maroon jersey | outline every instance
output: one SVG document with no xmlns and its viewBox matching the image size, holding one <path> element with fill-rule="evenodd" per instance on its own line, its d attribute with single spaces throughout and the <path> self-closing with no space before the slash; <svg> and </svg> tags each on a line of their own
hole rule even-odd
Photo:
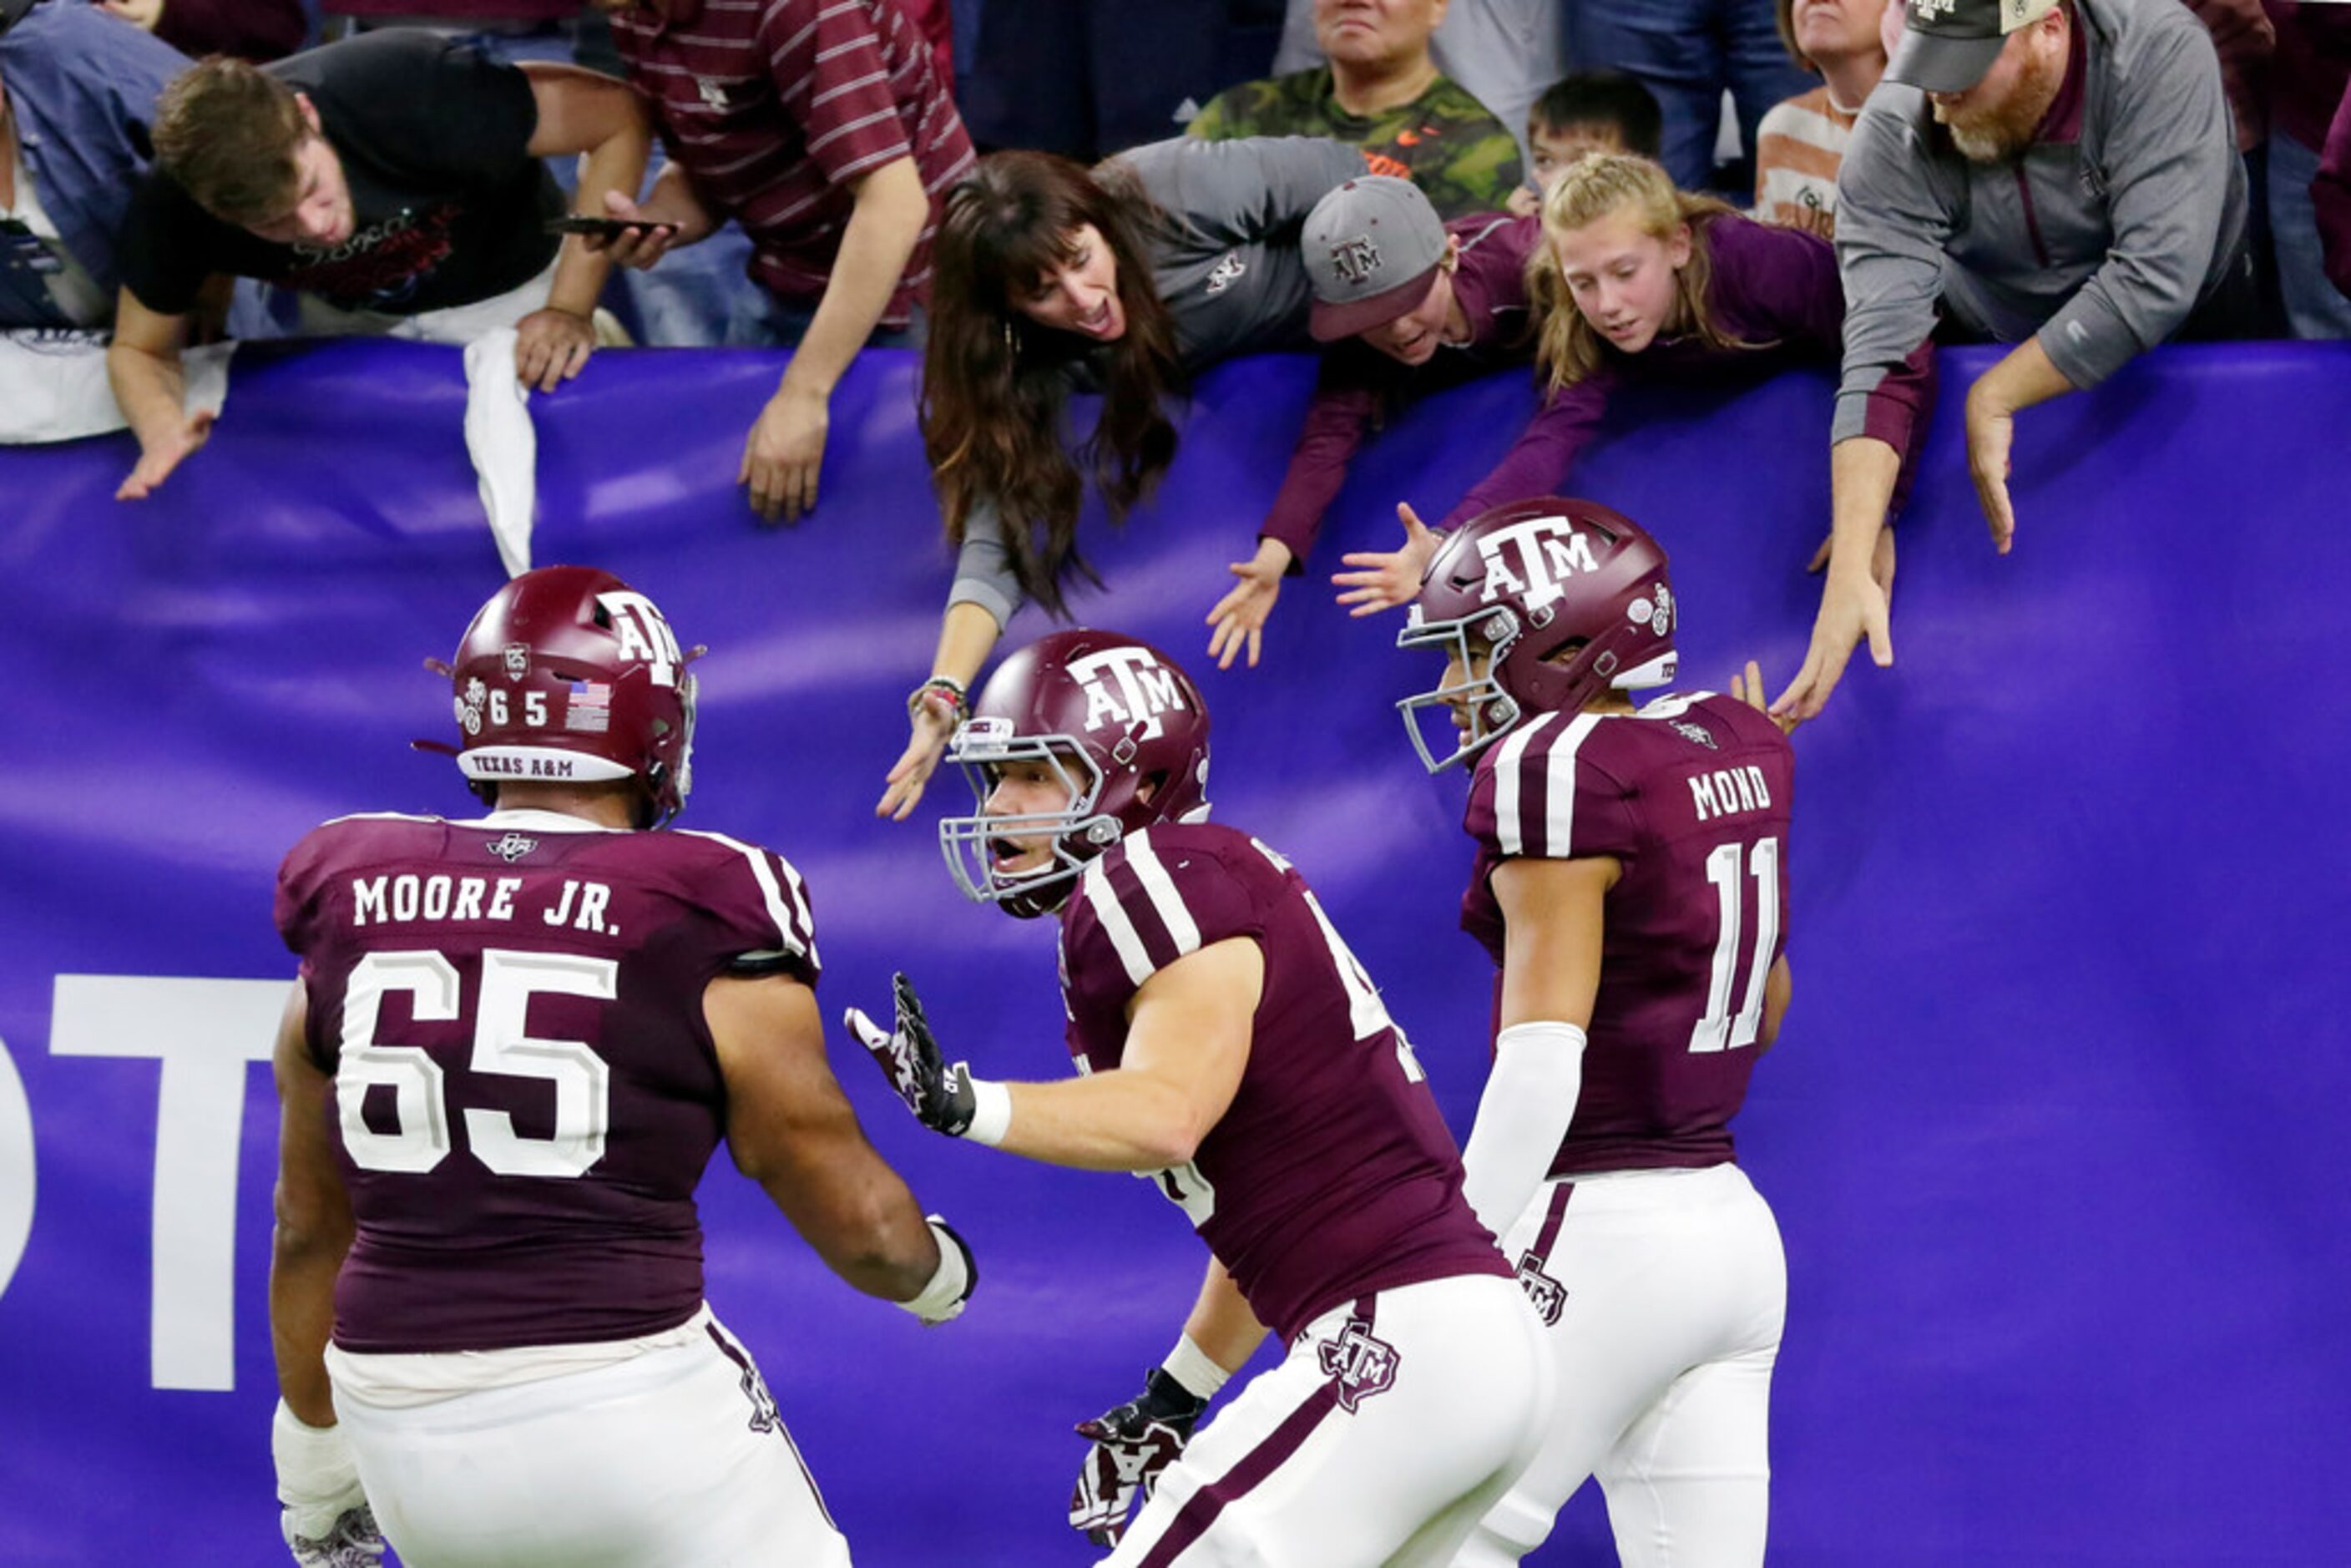
<svg viewBox="0 0 2351 1568">
<path fill-rule="evenodd" d="M 1605 897 L 1603 965 L 1573 1118 L 1551 1170 L 1557 1176 L 1601 1170 L 1708 1166 L 1734 1157 L 1729 1121 L 1744 1102 L 1769 971 L 1783 947 L 1787 908 L 1784 873 L 1794 757 L 1785 737 L 1770 719 L 1736 699 L 1704 693 L 1659 698 L 1632 715 L 1549 714 L 1522 725 L 1480 755 L 1464 824 L 1479 847 L 1461 922 L 1502 963 L 1505 925 L 1489 881 L 1507 858 L 1616 857 L 1623 874 Z"/>
<path fill-rule="evenodd" d="M 686 1320 L 702 1301 L 701 1239 L 693 1192 L 724 1129 L 725 1089 L 701 1007 L 705 986 L 721 973 L 780 968 L 813 983 L 819 968 L 805 889 L 792 867 L 767 851 L 706 832 L 608 831 L 558 813 L 508 810 L 475 822 L 389 815 L 340 818 L 311 831 L 281 867 L 275 919 L 302 965 L 310 1058 L 336 1082 L 325 1105 L 358 1228 L 335 1290 L 335 1342 L 353 1352 L 435 1352 L 617 1340 L 655 1332 Z"/>
<path fill-rule="evenodd" d="M 1088 865 L 1062 912 L 1061 963 L 1071 1048 L 1081 1071 L 1116 1068 L 1126 1042 L 1125 1006 L 1152 974 L 1186 954 L 1227 938 L 1251 937 L 1262 951 L 1266 969 L 1246 1067 L 1231 1104 L 1187 1165 L 1152 1176 L 1186 1213 L 1261 1321 L 1287 1342 L 1322 1312 L 1370 1291 L 1460 1274 L 1510 1272 L 1462 1198 L 1459 1156 L 1403 1036 L 1300 875 L 1271 849 L 1230 827 L 1162 823 L 1127 839 Z"/>
</svg>

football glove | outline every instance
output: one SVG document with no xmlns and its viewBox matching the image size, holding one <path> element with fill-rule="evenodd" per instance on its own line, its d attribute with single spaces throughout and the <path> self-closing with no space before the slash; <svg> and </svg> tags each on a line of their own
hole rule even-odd
<svg viewBox="0 0 2351 1568">
<path fill-rule="evenodd" d="M 340 1427 L 312 1427 L 300 1421 L 281 1400 L 273 1419 L 272 1449 L 281 1510 L 281 1531 L 295 1563 L 308 1568 L 377 1568 L 386 1546 L 361 1487 L 354 1460 Z"/>
<path fill-rule="evenodd" d="M 1188 1391 L 1167 1372 L 1155 1368 L 1148 1375 L 1143 1395 L 1075 1427 L 1077 1434 L 1092 1440 L 1073 1490 L 1069 1511 L 1071 1524 L 1099 1547 L 1113 1546 L 1127 1525 L 1129 1511 L 1139 1495 L 1146 1497 L 1162 1471 L 1181 1453 L 1208 1401 Z"/>
<path fill-rule="evenodd" d="M 885 1032 L 858 1008 L 847 1009 L 844 1021 L 852 1035 L 880 1066 L 897 1094 L 925 1124 L 949 1135 L 962 1136 L 971 1128 L 977 1098 L 967 1067 L 960 1061 L 950 1067 L 944 1062 L 912 984 L 903 973 L 893 975 L 894 1030 Z"/>
</svg>

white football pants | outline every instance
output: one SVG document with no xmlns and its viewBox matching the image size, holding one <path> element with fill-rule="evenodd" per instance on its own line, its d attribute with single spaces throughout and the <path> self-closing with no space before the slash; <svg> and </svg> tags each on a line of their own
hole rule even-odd
<svg viewBox="0 0 2351 1568">
<path fill-rule="evenodd" d="M 1699 1169 L 1613 1173 L 1545 1184 L 1503 1239 L 1538 1308 L 1556 1314 L 1549 1333 L 1560 1387 L 1551 1429 L 1536 1459 L 1454 1561 L 1461 1568 L 1512 1564 L 1546 1540 L 1558 1511 L 1590 1475 L 1600 1479 L 1620 1560 L 1629 1568 L 1750 1568 L 1762 1563 L 1768 1516 L 1768 1415 L 1770 1383 L 1785 1322 L 1786 1269 L 1780 1234 L 1769 1207 L 1734 1164 Z"/>
<path fill-rule="evenodd" d="M 1303 1330 L 1280 1364 L 1255 1377 L 1167 1469 L 1105 1568 L 1432 1568 L 1445 1563 L 1534 1455 L 1550 1421 L 1553 1381 L 1543 1328 L 1511 1280 L 1468 1275 L 1391 1289 L 1323 1314 Z"/>
<path fill-rule="evenodd" d="M 847 1568 L 850 1556 L 748 1354 L 706 1314 L 686 1333 L 653 1337 L 674 1342 L 608 1364 L 410 1404 L 374 1405 L 337 1382 L 336 1407 L 381 1527 L 407 1568 Z"/>
</svg>

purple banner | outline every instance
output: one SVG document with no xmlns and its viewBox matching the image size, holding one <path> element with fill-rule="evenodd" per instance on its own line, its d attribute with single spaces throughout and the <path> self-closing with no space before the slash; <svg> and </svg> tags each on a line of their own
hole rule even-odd
<svg viewBox="0 0 2351 1568">
<path fill-rule="evenodd" d="M 1813 1565 L 2326 1562 L 2351 1533 L 2333 1441 L 2351 1404 L 2351 1240 L 2336 1171 L 2351 1085 L 2342 1008 L 2351 728 L 2346 722 L 2351 348 L 2170 349 L 2019 421 L 2016 553 L 1993 557 L 1963 467 L 1959 391 L 1989 357 L 1956 353 L 1894 594 L 1896 670 L 1851 672 L 1824 718 L 1801 731 L 1791 866 L 1794 1009 L 1738 1126 L 1742 1160 L 1786 1233 L 1792 1301 L 1774 1398 L 1772 1561 Z M 316 821 L 357 810 L 472 813 L 455 768 L 406 744 L 450 731 L 447 687 L 426 672 L 502 577 L 465 450 L 456 350 L 358 341 L 238 358 L 219 431 L 153 500 L 117 505 L 127 438 L 0 453 L 0 665 L 10 673 L 0 824 L 0 1563 L 281 1562 L 266 1432 L 275 1392 L 265 1301 L 277 1124 L 265 1056 L 292 967 L 268 920 L 278 858 Z M 763 352 L 601 354 L 577 383 L 533 402 L 539 450 L 536 561 L 604 565 L 653 597 L 705 658 L 691 824 L 767 841 L 806 873 L 826 960 L 825 1007 L 885 1007 L 893 967 L 918 979 L 947 1051 L 999 1077 L 1066 1073 L 1050 931 L 959 900 L 929 826 L 968 797 L 944 775 L 910 824 L 871 815 L 933 642 L 948 567 L 915 431 L 912 360 L 869 353 L 836 394 L 821 506 L 796 530 L 758 527 L 732 486 L 743 438 L 782 361 Z M 1028 1567 L 1094 1559 L 1061 1516 L 1084 1445 L 1069 1427 L 1132 1394 L 1178 1331 L 1202 1263 L 1196 1240 L 1144 1182 L 1040 1167 L 925 1134 L 841 1040 L 838 1068 L 877 1144 L 973 1241 L 984 1282 L 963 1321 L 934 1332 L 840 1285 L 723 1159 L 704 1186 L 711 1302 L 753 1351 L 862 1564 Z M 1434 517 L 1500 454 L 1531 402 L 1507 376 L 1409 410 L 1363 458 L 1306 576 L 1285 587 L 1257 671 L 1212 669 L 1203 623 L 1278 485 L 1312 374 L 1309 361 L 1228 364 L 1197 389 L 1178 463 L 1155 504 L 1092 552 L 1113 587 L 1077 609 L 1186 658 L 1215 713 L 1217 810 L 1297 862 L 1414 1040 L 1457 1132 L 1467 1132 L 1486 1062 L 1489 969 L 1454 920 L 1468 862 L 1459 776 L 1424 777 L 1390 706 L 1433 674 L 1393 649 L 1396 619 L 1349 619 L 1325 581 L 1342 550 L 1387 545 L 1400 498 Z M 1826 382 L 1801 374 L 1706 403 L 1625 408 L 1573 486 L 1645 521 L 1674 552 L 1687 685 L 1719 685 L 1751 654 L 1776 692 L 1801 660 L 1819 588 L 1801 569 L 1827 528 Z M 1535 1563 L 1604 1561 L 1606 1532 L 1588 1488 Z"/>
</svg>

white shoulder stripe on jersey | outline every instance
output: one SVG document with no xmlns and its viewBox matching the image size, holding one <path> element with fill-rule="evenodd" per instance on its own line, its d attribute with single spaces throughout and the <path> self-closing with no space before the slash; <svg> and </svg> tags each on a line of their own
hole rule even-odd
<svg viewBox="0 0 2351 1568">
<path fill-rule="evenodd" d="M 764 853 L 753 846 L 717 832 L 705 830 L 676 830 L 730 848 L 742 855 L 760 890 L 768 915 L 781 936 L 784 951 L 805 955 L 812 964 L 818 962 L 811 925 L 805 904 L 799 897 L 800 885 L 797 872 L 791 873 L 792 886 L 789 892 L 777 879 Z"/>
<path fill-rule="evenodd" d="M 319 826 L 329 826 L 349 821 L 410 821 L 422 823 L 446 822 L 446 819 L 434 816 L 391 811 L 345 813 L 327 820 Z M 471 824 L 455 823 L 460 826 Z"/>
<path fill-rule="evenodd" d="M 1576 791 L 1576 758 L 1582 744 L 1602 720 L 1602 715 L 1584 712 L 1571 721 L 1550 749 L 1547 788 L 1545 841 L 1547 856 L 1566 859 L 1572 852 L 1573 811 Z"/>
<path fill-rule="evenodd" d="M 1126 841 L 1127 858 L 1153 907 L 1174 943 L 1177 957 L 1197 951 L 1201 944 L 1201 933 L 1156 853 L 1146 831 Z"/>
<path fill-rule="evenodd" d="M 1153 975 L 1154 967 L 1141 939 L 1108 883 L 1104 861 L 1099 858 L 1088 864 L 1081 878 L 1081 890 L 1120 958 L 1130 982 L 1139 987 Z"/>
<path fill-rule="evenodd" d="M 1494 805 L 1498 841 L 1504 853 L 1516 854 L 1524 852 L 1523 835 L 1520 824 L 1521 768 L 1524 756 L 1536 737 L 1550 727 L 1558 716 L 1547 714 L 1521 727 L 1503 738 L 1497 749 L 1492 766 L 1496 788 Z"/>
</svg>

